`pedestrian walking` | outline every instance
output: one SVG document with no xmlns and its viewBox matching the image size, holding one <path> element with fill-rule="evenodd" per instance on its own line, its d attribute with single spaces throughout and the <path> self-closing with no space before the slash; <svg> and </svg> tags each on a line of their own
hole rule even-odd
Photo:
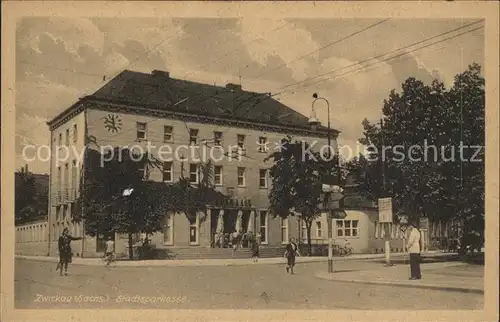
<svg viewBox="0 0 500 322">
<path fill-rule="evenodd" d="M 106 249 L 105 250 L 106 266 L 109 266 L 112 261 L 114 260 L 115 246 L 115 242 L 114 242 L 112 237 L 110 236 L 106 242 L 106 246 L 105 244 Z"/>
<path fill-rule="evenodd" d="M 234 231 L 231 235 L 231 242 L 233 250 L 232 255 L 234 257 L 237 250 L 239 246 L 240 241 L 239 237 L 239 233 L 236 231 Z"/>
<path fill-rule="evenodd" d="M 68 264 L 72 262 L 72 256 L 71 241 L 76 240 L 80 240 L 84 237 L 72 237 L 69 233 L 69 229 L 65 227 L 58 241 L 59 255 L 60 259 L 56 269 L 56 272 L 59 268 L 61 277 L 63 274 L 63 267 L 64 269 L 64 274 L 68 276 Z"/>
<path fill-rule="evenodd" d="M 418 229 L 418 225 L 414 220 L 410 224 L 410 229 L 407 248 L 409 253 L 410 261 L 410 269 L 411 273 L 410 280 L 420 280 L 421 278 L 420 264 L 421 258 L 421 248 L 420 244 L 421 236 L 420 232 Z"/>
<path fill-rule="evenodd" d="M 298 249 L 298 245 L 295 243 L 295 239 L 290 237 L 290 241 L 286 247 L 286 248 L 284 256 L 287 260 L 287 264 L 286 269 L 287 273 L 294 274 L 294 270 L 296 255 L 300 256 L 300 253 Z"/>
<path fill-rule="evenodd" d="M 261 240 L 260 233 L 257 233 L 257 235 L 253 236 L 252 241 L 252 255 L 253 261 L 256 263 L 258 261 L 259 255 L 259 249 Z"/>
</svg>

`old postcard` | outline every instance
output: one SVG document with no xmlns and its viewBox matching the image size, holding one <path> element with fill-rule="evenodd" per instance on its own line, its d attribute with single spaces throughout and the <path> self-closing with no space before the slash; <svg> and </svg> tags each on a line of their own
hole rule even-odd
<svg viewBox="0 0 500 322">
<path fill-rule="evenodd" d="M 2 320 L 257 320 L 381 320 L 498 321 L 498 313 L 498 2 L 351 2 L 76 2 L 8 2 L 2 4 Z"/>
</svg>

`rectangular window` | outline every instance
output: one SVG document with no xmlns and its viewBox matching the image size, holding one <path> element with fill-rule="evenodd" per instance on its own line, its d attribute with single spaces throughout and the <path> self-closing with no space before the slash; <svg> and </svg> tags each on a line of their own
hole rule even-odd
<svg viewBox="0 0 500 322">
<path fill-rule="evenodd" d="M 64 182 L 64 186 L 65 200 L 67 200 L 68 196 L 69 185 L 70 173 L 69 163 L 66 163 L 65 165 Z"/>
<path fill-rule="evenodd" d="M 346 237 L 351 237 L 351 222 L 349 221 L 345 221 L 344 224 L 345 227 L 344 232 Z"/>
<path fill-rule="evenodd" d="M 76 143 L 78 139 L 78 135 L 77 126 L 78 125 L 74 124 L 73 129 L 73 142 Z"/>
<path fill-rule="evenodd" d="M 71 188 L 70 195 L 71 193 L 70 199 L 72 200 L 76 199 L 77 185 L 77 169 L 76 160 L 73 160 L 72 164 L 71 183 Z"/>
<path fill-rule="evenodd" d="M 191 129 L 189 130 L 190 136 L 190 145 L 197 145 L 198 143 L 198 138 L 199 130 L 197 129 Z"/>
<path fill-rule="evenodd" d="M 339 237 L 343 237 L 344 235 L 344 222 L 341 220 L 337 220 L 336 222 L 337 232 L 337 236 Z"/>
<path fill-rule="evenodd" d="M 322 228 L 321 223 L 322 222 L 318 221 L 316 223 L 316 235 L 318 238 L 322 238 Z"/>
<path fill-rule="evenodd" d="M 214 131 L 214 145 L 217 146 L 221 146 L 222 144 L 222 132 Z"/>
<path fill-rule="evenodd" d="M 199 180 L 198 175 L 199 173 L 198 168 L 198 164 L 190 164 L 190 183 L 196 184 L 199 183 Z"/>
<path fill-rule="evenodd" d="M 245 185 L 245 168 L 243 167 L 238 167 L 237 170 L 237 176 L 238 186 L 240 187 L 244 187 Z"/>
<path fill-rule="evenodd" d="M 351 234 L 353 237 L 357 237 L 358 235 L 358 220 L 352 220 L 351 223 Z"/>
<path fill-rule="evenodd" d="M 59 137 L 58 144 L 60 146 L 62 146 L 62 133 L 59 133 Z"/>
<path fill-rule="evenodd" d="M 245 141 L 245 135 L 238 134 L 237 137 L 237 144 L 240 149 L 244 149 Z"/>
<path fill-rule="evenodd" d="M 173 128 L 174 127 L 165 125 L 164 128 L 164 136 L 163 141 L 166 142 L 173 142 Z"/>
<path fill-rule="evenodd" d="M 199 243 L 199 217 L 197 213 L 195 216 L 190 216 L 189 220 L 190 224 L 189 228 L 190 244 L 193 245 L 198 245 Z"/>
<path fill-rule="evenodd" d="M 259 188 L 266 189 L 264 188 L 268 188 L 268 175 L 267 177 L 268 170 L 266 169 L 260 169 L 259 172 Z"/>
<path fill-rule="evenodd" d="M 337 234 L 338 237 L 357 237 L 358 235 L 358 225 L 359 221 L 357 220 L 336 220 Z"/>
<path fill-rule="evenodd" d="M 58 167 L 57 168 L 57 185 L 60 186 L 62 185 L 62 181 L 61 183 L 62 177 L 62 171 L 60 166 Z"/>
<path fill-rule="evenodd" d="M 136 122 L 137 136 L 137 140 L 145 140 L 147 137 L 147 124 L 142 122 Z"/>
<path fill-rule="evenodd" d="M 267 143 L 267 138 L 265 137 L 259 137 L 258 142 L 258 152 L 260 152 L 264 153 L 268 151 Z"/>
<path fill-rule="evenodd" d="M 282 243 L 288 243 L 289 241 L 288 235 L 289 237 L 288 228 L 288 218 L 280 218 L 281 230 L 281 237 Z"/>
<path fill-rule="evenodd" d="M 300 220 L 301 222 L 301 236 L 304 241 L 308 240 L 307 239 L 307 228 L 306 224 L 304 220 Z"/>
<path fill-rule="evenodd" d="M 68 129 L 66 129 L 65 138 L 65 142 L 66 146 L 69 146 L 70 138 L 70 130 Z"/>
<path fill-rule="evenodd" d="M 173 162 L 164 162 L 163 165 L 163 182 L 173 182 Z"/>
<path fill-rule="evenodd" d="M 217 185 L 223 185 L 223 181 L 222 166 L 214 166 L 214 184 Z"/>
<path fill-rule="evenodd" d="M 259 220 L 260 226 L 260 231 L 261 243 L 263 244 L 267 244 L 268 242 L 268 215 L 267 211 L 260 211 L 259 217 L 260 216 Z"/>
<path fill-rule="evenodd" d="M 172 213 L 168 213 L 165 218 L 163 229 L 164 240 L 164 244 L 167 245 L 173 245 L 173 226 L 174 214 Z"/>
</svg>

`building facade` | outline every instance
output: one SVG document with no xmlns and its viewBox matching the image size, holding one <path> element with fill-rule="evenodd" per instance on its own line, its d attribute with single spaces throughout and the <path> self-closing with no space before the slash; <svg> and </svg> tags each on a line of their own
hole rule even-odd
<svg viewBox="0 0 500 322">
<path fill-rule="evenodd" d="M 287 136 L 322 147 L 327 145 L 328 132 L 332 139 L 332 146 L 335 150 L 338 131 L 320 127 L 313 130 L 308 123 L 308 118 L 275 100 L 268 94 L 245 92 L 240 86 L 229 84 L 225 87 L 201 84 L 170 78 L 169 73 L 157 71 L 148 74 L 124 71 L 95 93 L 82 99 L 48 123 L 51 131 L 51 153 L 49 235 L 48 239 L 52 242 L 51 253 L 56 253 L 56 240 L 66 226 L 76 238 L 84 234 L 84 223 L 73 222 L 71 213 L 75 210 L 82 174 L 83 152 L 85 148 L 103 151 L 110 150 L 114 147 L 124 147 L 146 151 L 163 161 L 162 169 L 151 169 L 149 179 L 171 183 L 178 181 L 181 176 L 189 177 L 192 184 L 198 184 L 200 177 L 197 166 L 211 158 L 214 165 L 214 182 L 217 190 L 231 198 L 234 202 L 221 208 L 207 208 L 190 221 L 184 213 L 166 213 L 162 232 L 151 236 L 152 243 L 158 248 L 211 247 L 216 243 L 215 234 L 222 227 L 224 232 L 261 232 L 262 246 L 278 246 L 288 242 L 290 236 L 299 237 L 301 224 L 293 217 L 286 220 L 275 218 L 268 211 L 269 204 L 268 197 L 271 181 L 268 173 L 273 161 L 265 159 L 279 147 L 278 143 Z M 97 256 L 103 252 L 103 242 L 102 236 L 72 243 L 76 255 Z M 126 251 L 126 239 L 116 235 L 117 252 Z"/>
</svg>

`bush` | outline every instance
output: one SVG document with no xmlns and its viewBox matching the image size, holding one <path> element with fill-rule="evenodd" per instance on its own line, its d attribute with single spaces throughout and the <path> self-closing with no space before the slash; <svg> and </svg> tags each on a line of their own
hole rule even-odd
<svg viewBox="0 0 500 322">
<path fill-rule="evenodd" d="M 146 243 L 142 245 L 137 247 L 138 255 L 139 259 L 155 259 L 156 257 L 156 255 L 155 246 L 149 243 Z"/>
</svg>

